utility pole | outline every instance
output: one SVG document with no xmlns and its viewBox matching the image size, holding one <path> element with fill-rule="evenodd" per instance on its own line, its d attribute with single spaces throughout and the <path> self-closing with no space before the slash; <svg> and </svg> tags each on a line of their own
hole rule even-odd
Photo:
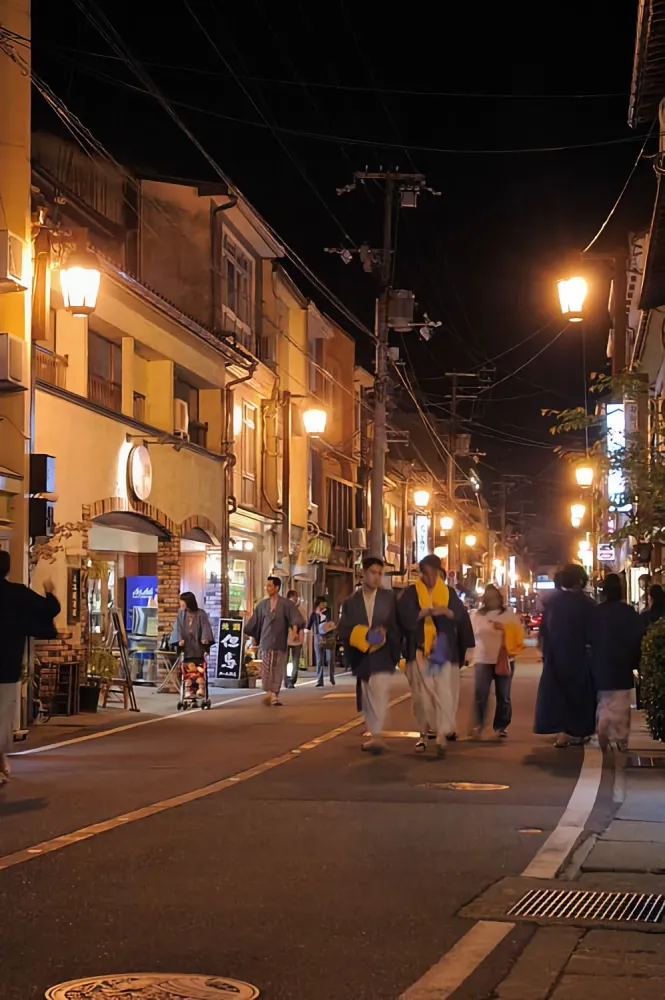
<svg viewBox="0 0 665 1000">
<path fill-rule="evenodd" d="M 416 208 L 420 192 L 426 191 L 432 194 L 440 194 L 426 186 L 425 175 L 418 173 L 405 173 L 398 170 L 381 170 L 377 171 L 356 171 L 352 182 L 336 192 L 341 195 L 355 190 L 359 182 L 373 181 L 384 185 L 383 237 L 381 250 L 373 250 L 366 244 L 354 250 L 326 248 L 328 252 L 339 253 L 347 264 L 351 260 L 354 252 L 360 256 L 365 270 L 377 272 L 379 281 L 379 290 L 375 307 L 375 355 L 373 437 L 372 455 L 369 554 L 384 559 L 383 489 L 385 478 L 385 467 L 388 444 L 387 411 L 389 326 L 389 309 L 393 270 L 393 219 L 397 195 L 402 208 Z"/>
</svg>

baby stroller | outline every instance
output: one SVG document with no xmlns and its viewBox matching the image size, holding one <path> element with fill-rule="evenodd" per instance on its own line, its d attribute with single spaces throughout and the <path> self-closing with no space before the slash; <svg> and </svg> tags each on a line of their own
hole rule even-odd
<svg viewBox="0 0 665 1000">
<path fill-rule="evenodd" d="M 183 658 L 180 673 L 180 685 L 179 700 L 177 704 L 177 711 L 193 708 L 211 709 L 211 701 L 209 696 L 207 666 L 207 657 L 201 662 L 187 661 Z"/>
</svg>

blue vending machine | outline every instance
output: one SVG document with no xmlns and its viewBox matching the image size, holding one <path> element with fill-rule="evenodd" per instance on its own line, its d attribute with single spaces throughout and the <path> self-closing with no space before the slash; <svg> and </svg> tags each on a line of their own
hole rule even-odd
<svg viewBox="0 0 665 1000">
<path fill-rule="evenodd" d="M 157 576 L 127 576 L 125 580 L 125 615 L 127 633 L 134 636 L 157 636 Z"/>
</svg>

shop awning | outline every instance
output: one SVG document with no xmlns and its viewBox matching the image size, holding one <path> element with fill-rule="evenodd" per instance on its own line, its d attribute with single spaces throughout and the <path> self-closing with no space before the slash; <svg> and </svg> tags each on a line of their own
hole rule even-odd
<svg viewBox="0 0 665 1000">
<path fill-rule="evenodd" d="M 661 99 L 665 96 L 665 0 L 639 0 L 635 50 L 629 112 L 629 124 L 633 127 L 642 124 L 651 124 L 657 116 Z"/>
</svg>

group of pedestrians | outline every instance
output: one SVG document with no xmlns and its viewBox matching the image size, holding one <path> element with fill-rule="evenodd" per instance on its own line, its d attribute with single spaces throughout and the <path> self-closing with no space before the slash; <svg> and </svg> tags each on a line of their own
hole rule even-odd
<svg viewBox="0 0 665 1000">
<path fill-rule="evenodd" d="M 556 734 L 555 747 L 560 748 L 583 744 L 596 732 L 603 751 L 613 746 L 621 751 L 627 749 L 630 730 L 632 693 L 639 670 L 642 640 L 647 627 L 665 614 L 665 592 L 659 584 L 651 587 L 649 607 L 641 614 L 623 600 L 623 585 L 620 576 L 610 573 L 602 583 L 602 601 L 597 604 L 585 591 L 589 579 L 582 566 L 570 564 L 557 574 L 554 592 L 544 608 L 540 636 L 543 658 L 543 668 L 537 696 L 534 732 L 541 734 Z"/>
</svg>

